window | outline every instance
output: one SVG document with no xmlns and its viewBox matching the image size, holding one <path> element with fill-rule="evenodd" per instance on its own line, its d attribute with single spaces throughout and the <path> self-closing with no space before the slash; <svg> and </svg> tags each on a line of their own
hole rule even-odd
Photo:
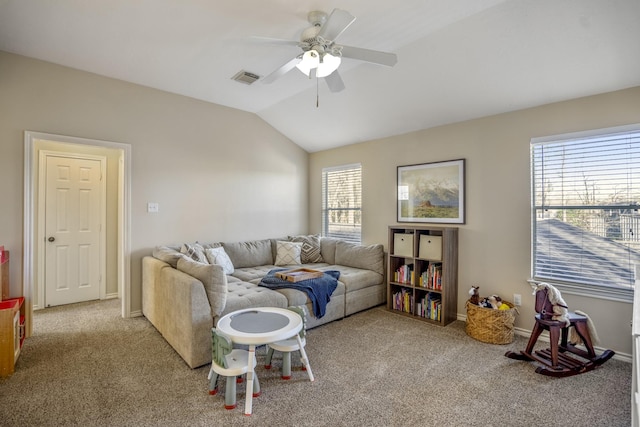
<svg viewBox="0 0 640 427">
<path fill-rule="evenodd" d="M 361 243 L 361 164 L 355 164 L 323 169 L 322 176 L 322 236 L 334 237 L 355 243 Z"/>
<path fill-rule="evenodd" d="M 534 280 L 551 282 L 563 291 L 631 302 L 634 283 L 634 266 L 640 261 L 640 125 L 557 137 L 534 139 L 531 144 L 532 200 L 532 275 Z"/>
</svg>

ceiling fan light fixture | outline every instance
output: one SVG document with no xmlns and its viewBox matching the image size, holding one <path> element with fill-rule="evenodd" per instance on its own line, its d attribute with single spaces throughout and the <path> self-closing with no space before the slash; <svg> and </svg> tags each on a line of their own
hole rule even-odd
<svg viewBox="0 0 640 427">
<path fill-rule="evenodd" d="M 339 56 L 335 56 L 325 52 L 320 60 L 320 54 L 314 50 L 309 50 L 302 55 L 302 59 L 296 66 L 299 70 L 307 76 L 309 76 L 311 69 L 316 68 L 316 76 L 320 78 L 328 76 L 338 68 L 341 62 L 341 58 Z"/>
<path fill-rule="evenodd" d="M 333 73 L 338 68 L 341 63 L 341 57 L 332 55 L 326 52 L 323 57 L 323 61 L 319 64 L 317 72 L 317 77 L 325 77 Z"/>
</svg>

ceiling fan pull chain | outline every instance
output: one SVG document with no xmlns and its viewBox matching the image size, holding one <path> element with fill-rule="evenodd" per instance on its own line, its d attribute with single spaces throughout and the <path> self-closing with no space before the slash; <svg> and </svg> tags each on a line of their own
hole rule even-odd
<svg viewBox="0 0 640 427">
<path fill-rule="evenodd" d="M 316 108 L 319 108 L 319 82 L 318 84 L 319 79 L 316 74 Z"/>
</svg>

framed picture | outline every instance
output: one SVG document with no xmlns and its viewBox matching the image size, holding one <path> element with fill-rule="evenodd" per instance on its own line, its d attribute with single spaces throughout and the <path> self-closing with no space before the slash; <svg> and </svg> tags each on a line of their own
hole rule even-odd
<svg viewBox="0 0 640 427">
<path fill-rule="evenodd" d="M 465 159 L 404 166 L 397 166 L 397 222 L 404 222 L 447 223 L 458 224 L 465 224 Z"/>
</svg>

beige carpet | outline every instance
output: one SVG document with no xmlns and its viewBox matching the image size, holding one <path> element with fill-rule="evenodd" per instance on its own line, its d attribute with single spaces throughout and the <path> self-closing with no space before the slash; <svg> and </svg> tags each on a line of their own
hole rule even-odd
<svg viewBox="0 0 640 427">
<path fill-rule="evenodd" d="M 254 400 L 253 416 L 243 416 L 244 386 L 238 387 L 238 408 L 228 411 L 223 408 L 224 396 L 208 396 L 207 366 L 192 371 L 144 318 L 120 319 L 118 300 L 91 302 L 37 311 L 34 317 L 34 335 L 26 341 L 14 375 L 0 381 L 0 426 L 203 426 L 207 425 L 360 426 L 630 426 L 631 364 L 612 359 L 596 371 L 572 377 L 557 379 L 535 374 L 531 363 L 512 360 L 503 356 L 507 349 L 522 350 L 527 340 L 519 336 L 512 345 L 503 346 L 480 343 L 465 335 L 463 322 L 456 322 L 444 328 L 396 315 L 378 307 L 308 331 L 307 351 L 317 381 L 310 383 L 305 372 L 295 369 L 291 381 L 281 381 L 278 369 L 266 370 L 262 367 L 263 349 L 259 349 L 258 373 L 264 393 Z M 273 359 L 277 369 L 281 359 Z"/>
</svg>

